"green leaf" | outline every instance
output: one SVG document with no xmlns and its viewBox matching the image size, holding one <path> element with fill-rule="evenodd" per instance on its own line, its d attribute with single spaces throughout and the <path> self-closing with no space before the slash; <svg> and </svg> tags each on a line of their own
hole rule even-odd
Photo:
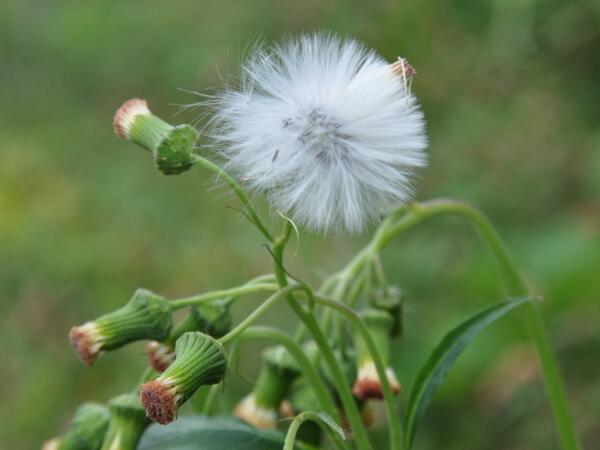
<svg viewBox="0 0 600 450">
<path fill-rule="evenodd" d="M 445 336 L 438 346 L 434 349 L 429 358 L 419 372 L 412 390 L 409 400 L 404 429 L 406 450 L 411 448 L 419 421 L 423 416 L 436 390 L 443 382 L 453 365 L 464 350 L 483 329 L 503 316 L 514 308 L 532 300 L 529 296 L 501 303 L 486 309 L 472 317 L 455 328 Z"/>
<path fill-rule="evenodd" d="M 149 428 L 142 438 L 137 450 L 281 450 L 284 443 L 284 436 L 280 433 L 273 431 L 256 429 L 234 418 L 228 417 L 185 416 L 166 426 L 154 425 Z"/>
</svg>

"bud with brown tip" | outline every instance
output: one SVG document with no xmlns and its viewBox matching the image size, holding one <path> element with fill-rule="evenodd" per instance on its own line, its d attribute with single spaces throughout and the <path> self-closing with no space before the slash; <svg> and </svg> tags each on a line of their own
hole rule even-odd
<svg viewBox="0 0 600 450">
<path fill-rule="evenodd" d="M 91 366 L 101 352 L 116 349 L 128 343 L 139 340 L 146 339 L 163 340 L 167 338 L 171 327 L 171 309 L 167 300 L 145 289 L 138 289 L 128 303 L 122 307 L 112 312 L 80 326 L 73 327 L 69 334 L 71 342 L 84 364 Z"/>
<path fill-rule="evenodd" d="M 162 424 L 170 423 L 175 419 L 178 408 L 193 395 L 200 386 L 219 383 L 226 376 L 227 362 L 223 346 L 215 339 L 205 334 L 198 332 L 189 332 L 182 335 L 176 342 L 176 360 L 157 379 L 143 384 L 140 393 L 140 398 L 148 416 L 151 420 Z"/>
<path fill-rule="evenodd" d="M 269 429 L 275 428 L 277 423 L 279 407 L 295 378 L 299 373 L 299 369 L 295 361 L 284 346 L 276 346 L 265 349 L 263 353 L 263 364 L 256 384 L 252 392 L 242 399 L 234 409 L 233 415 L 258 428 Z"/>
<path fill-rule="evenodd" d="M 390 365 L 390 342 L 394 321 L 390 314 L 382 310 L 370 309 L 361 313 L 361 317 L 364 321 L 374 342 L 377 347 L 386 367 L 385 372 L 388 381 L 394 394 L 399 393 L 401 387 L 395 374 L 394 370 Z M 358 372 L 353 388 L 353 392 L 356 397 L 361 400 L 374 399 L 379 399 L 383 398 L 383 392 L 380 379 L 375 364 L 367 347 L 359 336 L 358 336 L 355 342 L 357 357 Z"/>
</svg>

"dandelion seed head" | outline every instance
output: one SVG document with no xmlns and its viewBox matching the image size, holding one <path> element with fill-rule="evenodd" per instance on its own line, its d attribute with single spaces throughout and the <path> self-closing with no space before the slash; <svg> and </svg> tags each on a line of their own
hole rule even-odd
<svg viewBox="0 0 600 450">
<path fill-rule="evenodd" d="M 392 65 L 357 41 L 320 34 L 312 34 L 289 40 L 273 47 L 257 47 L 243 65 L 239 88 L 227 88 L 207 102 L 215 109 L 209 133 L 226 161 L 226 168 L 232 171 L 254 191 L 265 194 L 273 206 L 307 228 L 321 232 L 359 232 L 370 222 L 377 222 L 382 216 L 412 197 L 411 179 L 415 169 L 425 165 L 427 141 L 423 116 L 416 99 L 410 92 L 409 81 L 415 70 L 402 58 Z"/>
</svg>

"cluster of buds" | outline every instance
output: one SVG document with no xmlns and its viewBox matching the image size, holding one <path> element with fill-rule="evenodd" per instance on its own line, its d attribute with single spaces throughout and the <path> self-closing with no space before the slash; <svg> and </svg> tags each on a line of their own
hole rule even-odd
<svg viewBox="0 0 600 450">
<path fill-rule="evenodd" d="M 231 328 L 231 317 L 227 305 L 222 302 L 211 302 L 213 303 L 192 307 L 189 314 L 173 328 L 169 336 L 164 342 L 152 341 L 148 344 L 147 350 L 147 354 L 150 366 L 160 373 L 166 370 L 175 359 L 175 343 L 184 333 L 194 331 L 199 331 L 209 335 L 215 338 L 219 338 L 226 334 Z"/>
<path fill-rule="evenodd" d="M 269 429 L 276 429 L 279 409 L 293 382 L 300 372 L 294 360 L 284 347 L 278 346 L 267 348 L 263 353 L 263 364 L 256 384 L 253 390 L 239 402 L 233 411 L 233 415 L 258 428 Z"/>
<path fill-rule="evenodd" d="M 147 290 L 138 289 L 128 303 L 119 309 L 79 326 L 73 327 L 69 334 L 70 340 L 83 363 L 88 366 L 92 365 L 101 352 L 116 349 L 134 341 L 148 339 L 163 340 L 168 337 L 171 327 L 171 309 L 167 300 Z"/>
<path fill-rule="evenodd" d="M 175 419 L 178 408 L 193 395 L 200 386 L 219 383 L 226 376 L 227 362 L 223 346 L 212 337 L 200 332 L 186 332 L 178 339 L 175 346 L 176 357 L 173 363 L 156 379 L 143 384 L 140 391 L 140 398 L 148 416 L 151 420 L 162 424 L 170 423 Z"/>
<path fill-rule="evenodd" d="M 109 425 L 109 411 L 107 407 L 101 404 L 89 402 L 81 405 L 76 411 L 72 420 L 69 428 L 63 436 L 50 440 L 44 444 L 43 450 L 69 450 L 92 449 L 100 449 Z"/>
<path fill-rule="evenodd" d="M 150 423 L 141 404 L 137 395 L 132 393 L 128 393 L 117 397 L 111 400 L 108 405 L 110 413 L 110 423 L 103 442 L 101 450 L 126 449 L 134 449 L 136 448 L 143 433 Z"/>
<path fill-rule="evenodd" d="M 390 364 L 390 347 L 391 333 L 393 329 L 394 321 L 393 317 L 387 312 L 383 310 L 373 309 L 369 309 L 361 313 L 361 314 L 370 334 L 373 339 L 386 366 L 385 373 L 388 381 L 394 394 L 399 393 L 401 387 L 393 369 Z M 384 398 L 380 379 L 373 359 L 369 350 L 361 338 L 357 337 L 355 344 L 357 356 L 358 371 L 353 388 L 353 393 L 358 400 L 378 399 Z"/>
<path fill-rule="evenodd" d="M 176 126 L 171 125 L 151 113 L 145 100 L 139 99 L 132 99 L 127 101 L 116 111 L 113 122 L 115 133 L 120 137 L 134 142 L 150 152 L 158 169 L 167 175 L 179 174 L 190 169 L 193 164 L 193 153 L 199 134 L 195 128 L 187 124 Z"/>
</svg>

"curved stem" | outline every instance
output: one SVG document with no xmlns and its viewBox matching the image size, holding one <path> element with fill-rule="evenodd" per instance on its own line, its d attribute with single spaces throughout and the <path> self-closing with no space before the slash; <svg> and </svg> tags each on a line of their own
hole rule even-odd
<svg viewBox="0 0 600 450">
<path fill-rule="evenodd" d="M 302 424 L 307 421 L 312 421 L 319 425 L 323 429 L 324 429 L 334 443 L 340 442 L 340 436 L 341 428 L 340 430 L 333 428 L 331 423 L 328 423 L 322 416 L 315 412 L 308 411 L 300 414 L 294 418 L 287 432 L 284 444 L 283 450 L 294 450 L 295 446 L 295 439 L 298 431 Z"/>
<path fill-rule="evenodd" d="M 277 343 L 285 347 L 295 360 L 300 368 L 303 375 L 311 386 L 324 411 L 333 418 L 337 417 L 336 408 L 330 393 L 323 382 L 317 371 L 300 346 L 294 339 L 282 331 L 269 327 L 254 326 L 246 329 L 240 337 L 241 340 L 254 339 L 262 339 Z M 332 438 L 337 448 L 348 449 L 348 445 L 344 442 L 337 435 Z"/>
<path fill-rule="evenodd" d="M 225 181 L 238 197 L 245 207 L 250 220 L 270 243 L 273 239 L 267 228 L 262 222 L 246 193 L 235 179 L 219 166 L 200 156 L 195 154 L 192 157 L 194 164 L 198 165 L 210 171 Z"/>
<path fill-rule="evenodd" d="M 192 306 L 224 298 L 236 298 L 245 295 L 261 292 L 272 292 L 278 290 L 278 285 L 271 283 L 261 283 L 251 284 L 251 283 L 234 288 L 209 292 L 189 297 L 171 300 L 170 305 L 173 310 L 177 310 L 188 306 Z"/>
<path fill-rule="evenodd" d="M 485 243 L 489 246 L 502 272 L 507 290 L 511 296 L 521 296 L 528 295 L 528 290 L 510 257 L 501 239 L 487 218 L 479 211 L 473 207 L 463 202 L 446 199 L 440 199 L 421 203 L 412 204 L 408 212 L 403 218 L 392 224 L 388 222 L 378 231 L 369 245 L 352 262 L 352 270 L 365 263 L 365 256 L 379 251 L 399 234 L 428 218 L 445 214 L 459 215 L 469 220 Z M 582 448 L 575 430 L 568 406 L 565 389 L 556 358 L 552 350 L 550 341 L 540 313 L 535 304 L 526 304 L 523 308 L 523 314 L 528 325 L 532 341 L 537 351 L 543 375 L 562 445 L 565 450 L 578 450 Z"/>
<path fill-rule="evenodd" d="M 304 286 L 297 284 L 293 284 L 281 289 L 263 302 L 250 314 L 227 334 L 219 339 L 222 345 L 225 345 L 238 337 L 257 320 L 272 306 L 280 300 L 286 298 L 292 292 L 296 290 L 301 290 L 305 289 Z"/>
<path fill-rule="evenodd" d="M 386 374 L 386 367 L 375 342 L 371 336 L 366 326 L 354 311 L 346 305 L 328 297 L 322 296 L 317 294 L 315 297 L 316 302 L 322 304 L 343 315 L 347 318 L 360 334 L 365 343 L 374 362 L 382 389 L 385 406 L 389 421 L 389 433 L 391 449 L 398 450 L 402 448 L 402 437 L 400 429 L 401 420 L 397 410 L 393 393 Z"/>
</svg>

